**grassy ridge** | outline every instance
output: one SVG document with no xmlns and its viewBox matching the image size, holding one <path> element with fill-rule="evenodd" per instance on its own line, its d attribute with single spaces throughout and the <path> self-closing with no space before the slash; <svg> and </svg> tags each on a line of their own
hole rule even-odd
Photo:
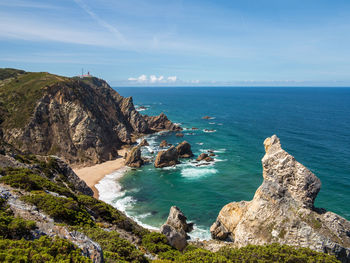
<svg viewBox="0 0 350 263">
<path fill-rule="evenodd" d="M 62 77 L 43 72 L 37 73 L 27 73 L 19 75 L 9 81 L 4 81 L 3 85 L 0 85 L 0 110 L 4 115 L 2 126 L 6 128 L 21 128 L 27 123 L 33 112 L 37 102 L 43 95 L 45 88 L 54 84 L 67 81 L 71 79 L 64 77 Z"/>
</svg>

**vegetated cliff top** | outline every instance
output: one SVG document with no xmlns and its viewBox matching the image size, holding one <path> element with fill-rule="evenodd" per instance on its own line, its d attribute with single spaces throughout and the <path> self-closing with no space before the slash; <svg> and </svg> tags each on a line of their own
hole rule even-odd
<svg viewBox="0 0 350 263">
<path fill-rule="evenodd" d="M 0 82 L 0 134 L 5 142 L 24 152 L 44 155 L 53 154 L 62 157 L 69 163 L 96 163 L 112 159 L 118 156 L 117 150 L 124 144 L 131 144 L 137 136 L 162 130 L 179 130 L 178 126 L 174 125 L 164 114 L 154 117 L 142 115 L 134 108 L 132 97 L 125 98 L 112 89 L 105 81 L 94 77 L 81 78 L 77 77 L 71 78 L 59 76 L 44 72 L 33 73 L 10 69 L 0 69 L 0 76 L 4 76 Z"/>
</svg>

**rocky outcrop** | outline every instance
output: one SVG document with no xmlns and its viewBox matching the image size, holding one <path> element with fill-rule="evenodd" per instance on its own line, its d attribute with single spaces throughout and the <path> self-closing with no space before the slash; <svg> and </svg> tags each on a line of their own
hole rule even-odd
<svg viewBox="0 0 350 263">
<path fill-rule="evenodd" d="M 170 146 L 169 145 L 167 141 L 166 140 L 162 140 L 159 146 L 163 148 L 166 147 Z"/>
<path fill-rule="evenodd" d="M 125 161 L 125 165 L 129 166 L 130 167 L 134 167 L 138 168 L 142 166 L 144 162 L 141 157 L 141 146 L 134 146 L 126 155 Z"/>
<path fill-rule="evenodd" d="M 91 259 L 95 263 L 100 263 L 104 262 L 102 249 L 99 244 L 95 242 L 88 237 L 84 234 L 80 232 L 76 231 L 70 231 L 67 226 L 60 225 L 55 223 L 54 219 L 40 211 L 39 211 L 37 207 L 23 202 L 20 199 L 20 195 L 18 195 L 18 190 L 5 185 L 0 184 L 0 197 L 5 199 L 10 208 L 13 212 L 15 216 L 20 217 L 27 220 L 32 220 L 36 222 L 37 229 L 34 230 L 33 235 L 37 237 L 44 235 L 51 237 L 57 236 L 64 239 L 68 240 L 77 246 L 82 250 L 82 254 L 87 257 Z"/>
<path fill-rule="evenodd" d="M 164 130 L 173 131 L 181 131 L 182 129 L 181 127 L 171 122 L 164 113 L 162 113 L 158 116 L 151 116 L 145 115 L 143 116 L 149 127 L 151 129 L 154 131 L 160 131 Z"/>
<path fill-rule="evenodd" d="M 203 161 L 203 160 L 207 162 L 211 162 L 215 160 L 214 159 L 210 157 L 209 157 L 207 153 L 202 153 L 197 157 L 196 161 Z"/>
<path fill-rule="evenodd" d="M 350 262 L 350 222 L 336 214 L 314 207 L 314 202 L 321 186 L 320 180 L 304 166 L 298 162 L 289 154 L 281 148 L 280 140 L 275 135 L 263 141 L 266 153 L 262 160 L 264 181 L 257 190 L 252 201 L 243 201 L 230 203 L 223 207 L 219 214 L 215 223 L 211 226 L 210 230 L 213 238 L 233 241 L 236 246 L 241 247 L 250 244 L 261 245 L 275 242 L 295 246 L 308 247 L 316 251 L 333 254 L 343 262 Z"/>
<path fill-rule="evenodd" d="M 176 149 L 178 153 L 180 159 L 181 158 L 188 158 L 193 157 L 193 152 L 192 154 L 191 146 L 187 141 L 183 141 L 183 142 L 176 146 Z"/>
<path fill-rule="evenodd" d="M 160 231 L 166 236 L 169 243 L 172 246 L 179 250 L 183 250 L 187 245 L 187 239 L 189 239 L 187 233 L 191 232 L 193 229 L 193 223 L 187 223 L 187 219 L 180 209 L 176 206 L 172 206 L 167 220 L 165 224 L 161 226 L 161 227 Z"/>
<path fill-rule="evenodd" d="M 28 73 L 18 77 L 18 83 L 24 84 L 17 88 L 14 96 L 1 96 L 7 92 L 11 92 L 11 87 L 15 85 L 11 81 L 5 85 L 0 87 L 0 99 L 2 103 L 0 110 L 6 112 L 3 119 L 0 123 L 4 141 L 11 144 L 23 152 L 44 155 L 57 155 L 70 164 L 93 164 L 117 158 L 119 149 L 124 145 L 133 143 L 138 136 L 163 130 L 179 130 L 180 128 L 171 122 L 163 113 L 158 116 L 143 116 L 135 108 L 131 97 L 125 98 L 120 95 L 104 81 L 93 77 L 89 78 L 67 78 L 46 73 Z M 26 107 L 21 117 L 15 112 L 22 111 L 22 108 L 8 110 L 6 105 L 17 105 L 15 101 L 8 100 L 22 100 Z M 34 97 L 25 87 L 31 87 L 32 83 L 38 86 Z"/>
<path fill-rule="evenodd" d="M 139 146 L 143 147 L 144 146 L 149 146 L 149 144 L 147 140 L 145 139 L 143 139 L 139 144 Z"/>
<path fill-rule="evenodd" d="M 178 158 L 179 158 L 178 155 L 177 149 L 173 146 L 172 145 L 169 149 L 162 151 L 158 152 L 154 165 L 157 168 L 161 168 L 171 166 L 173 166 L 179 163 Z"/>
</svg>

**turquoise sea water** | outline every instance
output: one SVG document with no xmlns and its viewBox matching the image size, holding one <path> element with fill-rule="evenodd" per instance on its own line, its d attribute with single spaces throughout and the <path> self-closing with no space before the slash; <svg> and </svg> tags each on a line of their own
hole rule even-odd
<svg viewBox="0 0 350 263">
<path fill-rule="evenodd" d="M 257 88 L 221 87 L 159 87 L 155 88 L 115 88 L 122 96 L 133 96 L 135 105 L 147 107 L 140 113 L 154 115 L 163 112 L 174 122 L 180 123 L 183 128 L 197 127 L 199 130 L 184 130 L 185 138 L 177 138 L 173 132 L 149 136 L 150 147 L 142 152 L 146 156 L 151 156 L 149 150 L 157 152 L 160 141 L 164 139 L 173 144 L 186 140 L 190 143 L 196 156 L 209 149 L 216 150 L 216 161 L 213 165 L 197 167 L 192 160 L 186 160 L 175 168 L 157 169 L 150 164 L 136 170 L 129 171 L 120 181 L 121 192 L 110 199 L 115 205 L 140 222 L 149 226 L 158 227 L 166 221 L 170 206 L 175 205 L 181 208 L 187 217 L 196 224 L 197 228 L 193 235 L 197 237 L 209 237 L 209 227 L 215 220 L 221 208 L 226 204 L 233 201 L 251 200 L 256 190 L 262 182 L 262 174 L 261 159 L 264 154 L 263 140 L 274 134 L 280 137 L 283 148 L 318 176 L 322 182 L 322 187 L 316 201 L 316 206 L 326 208 L 350 220 L 350 88 L 273 88 L 261 87 Z M 205 115 L 215 117 L 210 120 L 202 120 Z M 215 132 L 204 132 L 204 129 L 215 130 Z"/>
</svg>

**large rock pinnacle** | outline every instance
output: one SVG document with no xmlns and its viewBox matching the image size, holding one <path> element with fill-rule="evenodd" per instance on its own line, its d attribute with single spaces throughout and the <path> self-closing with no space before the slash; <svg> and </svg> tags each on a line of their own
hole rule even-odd
<svg viewBox="0 0 350 263">
<path fill-rule="evenodd" d="M 262 158 L 263 174 L 264 180 L 251 201 L 232 202 L 223 207 L 219 214 L 215 223 L 211 226 L 210 230 L 213 238 L 230 241 L 239 247 L 251 244 L 260 245 L 274 243 L 278 243 L 296 246 L 307 247 L 320 252 L 326 252 L 334 255 L 343 262 L 350 262 L 350 222 L 336 214 L 314 207 L 314 202 L 321 186 L 320 180 L 304 166 L 295 160 L 295 158 L 282 149 L 279 138 L 274 135 L 264 141 L 266 155 Z"/>
</svg>

